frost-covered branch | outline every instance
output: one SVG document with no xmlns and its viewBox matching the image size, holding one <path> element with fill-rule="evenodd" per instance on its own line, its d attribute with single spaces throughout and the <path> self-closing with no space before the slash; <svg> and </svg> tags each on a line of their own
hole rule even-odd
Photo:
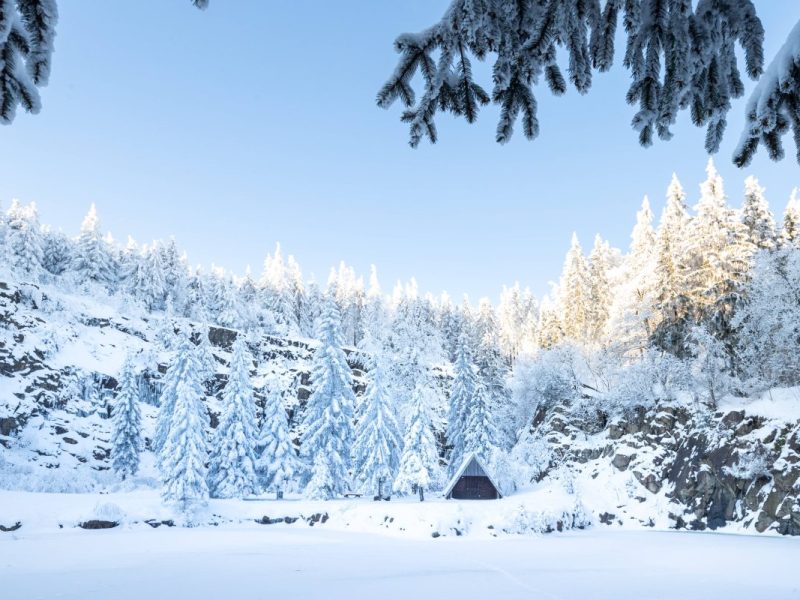
<svg viewBox="0 0 800 600">
<path fill-rule="evenodd" d="M 735 163 L 740 167 L 748 166 L 762 141 L 773 160 L 781 160 L 784 156 L 782 137 L 792 128 L 797 151 L 797 159 L 800 163 L 800 21 L 790 34 L 788 39 L 766 71 L 747 104 L 745 130 L 734 156 Z"/>
<path fill-rule="evenodd" d="M 480 104 L 488 104 L 489 96 L 473 79 L 468 53 L 481 60 L 494 53 L 492 101 L 502 108 L 496 136 L 498 143 L 507 143 L 521 114 L 527 139 L 538 137 L 537 103 L 533 89 L 543 79 L 554 94 L 562 95 L 567 85 L 557 60 L 557 51 L 566 50 L 568 78 L 579 93 L 586 94 L 591 87 L 593 70 L 609 71 L 614 59 L 614 37 L 621 14 L 627 39 L 623 62 L 633 78 L 625 99 L 638 108 L 631 123 L 644 147 L 652 144 L 654 134 L 668 141 L 679 111 L 690 108 L 694 124 L 707 127 L 706 147 L 710 153 L 718 151 L 731 101 L 744 93 L 735 50 L 738 44 L 744 52 L 745 70 L 752 79 L 760 77 L 763 66 L 763 28 L 751 0 L 700 0 L 693 10 L 692 0 L 453 0 L 440 22 L 419 34 L 402 34 L 394 44 L 401 57 L 395 71 L 377 95 L 378 106 L 388 108 L 399 98 L 407 108 L 401 119 L 410 124 L 410 144 L 415 148 L 423 135 L 436 142 L 435 113 L 447 111 L 473 122 Z M 418 103 L 411 82 L 418 72 L 422 74 L 424 93 Z"/>
<path fill-rule="evenodd" d="M 0 0 L 0 124 L 11 124 L 16 116 L 17 108 L 21 107 L 29 113 L 36 114 L 42 109 L 38 88 L 47 85 L 50 74 L 56 27 L 58 19 L 57 0 Z M 193 5 L 200 9 L 207 8 L 209 0 L 192 0 Z"/>
</svg>

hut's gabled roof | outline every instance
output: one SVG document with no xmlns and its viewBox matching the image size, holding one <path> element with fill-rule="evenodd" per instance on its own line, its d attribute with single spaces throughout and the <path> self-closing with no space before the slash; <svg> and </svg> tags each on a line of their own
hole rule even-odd
<svg viewBox="0 0 800 600">
<path fill-rule="evenodd" d="M 450 481 L 445 489 L 443 494 L 445 498 L 449 497 L 453 489 L 461 477 L 466 474 L 468 475 L 483 476 L 487 477 L 497 491 L 498 497 L 503 497 L 499 487 L 487 470 L 479 458 L 474 452 L 470 452 L 465 457 L 463 462 Z"/>
</svg>

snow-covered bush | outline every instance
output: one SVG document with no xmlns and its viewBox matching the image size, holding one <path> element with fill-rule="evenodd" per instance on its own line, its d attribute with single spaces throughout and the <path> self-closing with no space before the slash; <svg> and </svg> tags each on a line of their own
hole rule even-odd
<svg viewBox="0 0 800 600">
<path fill-rule="evenodd" d="M 609 385 L 609 390 L 603 397 L 610 412 L 626 412 L 635 407 L 649 408 L 661 401 L 673 400 L 679 390 L 686 388 L 690 381 L 687 364 L 673 356 L 655 349 L 648 349 L 639 360 L 618 368 L 616 372 L 612 374 Z"/>
<path fill-rule="evenodd" d="M 516 421 L 517 431 L 531 422 L 532 418 L 539 409 L 547 409 L 567 402 L 577 397 L 581 386 L 577 373 L 576 365 L 578 358 L 576 349 L 567 345 L 560 345 L 550 349 L 544 350 L 533 356 L 520 357 L 516 365 L 511 382 L 511 389 L 514 400 L 513 405 L 517 407 Z"/>
<path fill-rule="evenodd" d="M 545 439 L 540 435 L 526 431 L 510 452 L 499 449 L 495 449 L 490 456 L 487 467 L 492 474 L 503 495 L 508 495 L 518 490 L 526 488 L 541 478 L 549 468 L 551 457 L 551 448 Z"/>
<path fill-rule="evenodd" d="M 738 479 L 748 480 L 752 480 L 758 477 L 769 476 L 772 462 L 767 449 L 763 444 L 759 443 L 752 448 L 744 452 L 740 451 L 737 462 L 730 467 L 723 467 L 723 472 Z"/>
</svg>

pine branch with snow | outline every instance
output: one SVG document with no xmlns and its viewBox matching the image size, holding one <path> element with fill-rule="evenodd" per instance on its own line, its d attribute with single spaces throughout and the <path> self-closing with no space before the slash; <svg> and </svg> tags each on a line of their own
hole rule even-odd
<svg viewBox="0 0 800 600">
<path fill-rule="evenodd" d="M 711 153 L 718 151 L 732 99 L 740 97 L 744 91 L 735 46 L 742 47 L 747 75 L 755 80 L 763 73 L 763 27 L 750 0 L 735 2 L 700 0 L 693 9 L 691 0 L 609 0 L 603 5 L 600 0 L 550 0 L 515 2 L 504 0 L 452 0 L 440 22 L 417 34 L 403 34 L 395 40 L 395 50 L 401 55 L 394 72 L 378 93 L 377 105 L 386 109 L 399 99 L 406 108 L 401 119 L 409 125 L 411 147 L 416 147 L 425 135 L 434 144 L 438 137 L 435 122 L 437 112 L 448 112 L 474 123 L 480 107 L 492 102 L 501 107 L 496 137 L 500 144 L 510 140 L 517 120 L 521 117 L 526 138 L 535 139 L 540 132 L 534 88 L 544 81 L 554 95 L 563 95 L 567 85 L 557 58 L 560 50 L 566 55 L 568 77 L 578 93 L 585 94 L 591 89 L 593 70 L 608 71 L 614 62 L 614 39 L 621 14 L 627 42 L 623 62 L 633 79 L 627 93 L 627 103 L 639 105 L 631 123 L 644 147 L 651 145 L 655 135 L 667 141 L 680 111 L 690 109 L 694 124 L 707 127 L 706 148 Z M 494 86 L 491 95 L 474 81 L 470 57 L 483 60 L 490 54 L 496 55 L 492 69 Z M 424 93 L 418 99 L 412 83 L 418 72 L 422 77 Z"/>
<path fill-rule="evenodd" d="M 791 128 L 797 152 L 797 159 L 800 164 L 800 22 L 798 22 L 790 33 L 788 38 L 766 70 L 748 101 L 745 113 L 746 123 L 740 142 L 734 154 L 734 161 L 740 168 L 749 165 L 761 144 L 765 146 L 771 159 L 780 160 L 784 158 L 783 138 Z"/>
</svg>

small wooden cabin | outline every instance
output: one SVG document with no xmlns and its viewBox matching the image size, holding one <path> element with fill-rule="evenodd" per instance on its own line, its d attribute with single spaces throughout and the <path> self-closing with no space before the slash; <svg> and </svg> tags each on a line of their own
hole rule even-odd
<svg viewBox="0 0 800 600">
<path fill-rule="evenodd" d="M 478 457 L 474 453 L 470 453 L 466 457 L 445 490 L 444 496 L 448 499 L 467 499 L 471 500 L 498 499 L 502 497 L 498 487 L 485 468 Z"/>
</svg>

